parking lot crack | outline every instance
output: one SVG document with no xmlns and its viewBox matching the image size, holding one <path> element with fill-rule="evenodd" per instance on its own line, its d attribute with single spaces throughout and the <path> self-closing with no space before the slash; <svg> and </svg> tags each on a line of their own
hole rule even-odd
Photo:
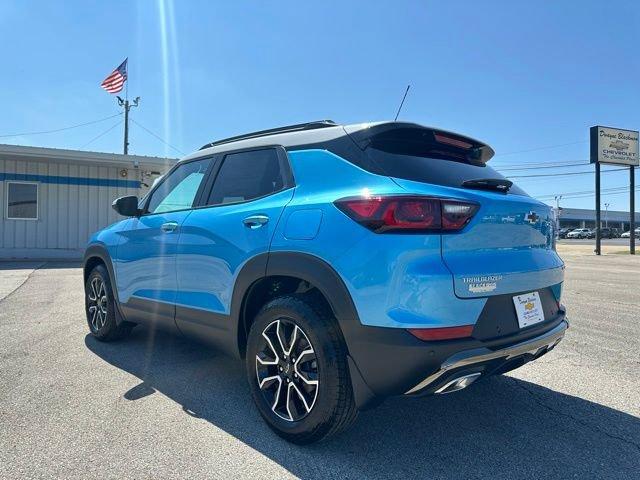
<svg viewBox="0 0 640 480">
<path fill-rule="evenodd" d="M 511 377 L 504 377 L 511 380 L 512 384 L 528 393 L 533 400 L 540 406 L 550 411 L 555 414 L 568 418 L 585 427 L 598 433 L 602 434 L 611 439 L 620 441 L 634 448 L 640 452 L 640 444 L 619 435 L 613 434 L 581 419 L 573 415 L 562 411 L 546 403 L 533 391 L 521 382 Z"/>
<path fill-rule="evenodd" d="M 43 266 L 46 264 L 44 263 L 40 263 L 33 267 L 33 270 L 27 275 L 23 281 L 12 290 L 4 296 L 5 297 L 0 298 L 0 304 L 10 297 L 23 287 L 31 278 L 33 274 Z"/>
</svg>

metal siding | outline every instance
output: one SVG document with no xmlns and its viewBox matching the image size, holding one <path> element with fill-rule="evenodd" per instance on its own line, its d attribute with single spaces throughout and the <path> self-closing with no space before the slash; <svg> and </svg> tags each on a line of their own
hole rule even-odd
<svg viewBox="0 0 640 480">
<path fill-rule="evenodd" d="M 26 248 L 36 248 L 37 230 L 40 223 L 39 219 L 40 217 L 40 211 L 37 212 L 38 220 L 36 221 L 21 221 L 23 229 L 18 233 L 24 237 L 19 237 L 18 243 L 23 242 Z M 24 164 L 24 173 L 29 174 L 33 174 L 37 173 L 37 162 L 19 162 Z M 37 194 L 39 199 L 41 186 L 38 181 Z"/>
<path fill-rule="evenodd" d="M 26 227 L 25 223 L 33 221 L 31 219 L 26 221 L 12 221 L 14 224 L 14 236 L 13 241 L 15 246 L 26 245 Z M 22 174 L 26 173 L 26 162 L 16 162 L 16 173 Z"/>
<path fill-rule="evenodd" d="M 86 223 L 88 228 L 89 236 L 98 229 L 98 218 L 97 212 L 98 200 L 97 196 L 94 191 L 90 190 L 88 192 L 89 200 L 88 204 L 90 213 L 88 218 L 86 219 Z M 97 178 L 97 173 L 98 167 L 92 164 L 89 168 L 88 178 Z"/>
<path fill-rule="evenodd" d="M 115 199 L 119 197 L 120 186 L 114 186 L 108 188 L 109 196 L 107 200 L 109 207 Z M 106 210 L 108 214 L 108 224 L 112 224 L 117 221 L 118 214 L 111 208 L 107 208 Z M 112 167 L 112 173 L 110 178 L 116 178 L 125 179 L 120 174 L 121 168 Z M 125 178 L 128 179 L 128 176 Z"/>
<path fill-rule="evenodd" d="M 79 221 L 78 226 L 76 242 L 78 248 L 82 248 L 87 242 L 89 235 L 89 230 L 88 221 L 90 214 L 88 205 L 89 191 L 89 185 L 79 185 L 77 197 L 78 212 L 77 214 L 79 219 L 85 219 L 85 221 Z M 88 177 L 89 169 L 87 165 L 78 165 L 78 175 L 85 178 Z"/>
<path fill-rule="evenodd" d="M 42 220 L 46 223 L 47 237 L 47 248 L 52 249 L 57 247 L 57 237 L 58 233 L 57 212 L 58 190 L 58 185 L 54 184 L 50 184 L 46 201 L 46 205 L 43 205 L 43 209 L 46 208 L 47 212 L 47 218 Z M 58 165 L 52 162 L 48 164 L 48 175 L 58 175 Z"/>
<path fill-rule="evenodd" d="M 2 199 L 4 212 L 3 213 L 3 220 L 4 224 L 3 233 L 4 243 L 3 248 L 15 248 L 15 221 L 9 220 L 6 219 L 7 213 L 7 197 L 6 199 L 7 190 L 5 185 L 5 191 Z M 16 172 L 16 162 L 12 160 L 5 160 L 5 167 L 7 171 Z"/>
<path fill-rule="evenodd" d="M 108 204 L 109 198 L 109 188 L 103 187 L 98 189 L 98 203 L 99 223 L 98 228 L 108 225 L 108 218 L 109 214 L 108 210 L 104 206 Z M 98 169 L 98 178 L 107 178 L 110 172 L 108 167 L 100 166 Z"/>
<path fill-rule="evenodd" d="M 4 248 L 5 244 L 4 233 L 7 227 L 5 219 L 5 186 L 5 182 L 0 182 L 0 224 L 2 227 L 0 230 L 0 248 Z M 0 157 L 0 171 L 5 171 L 5 160 Z"/>
<path fill-rule="evenodd" d="M 64 248 L 68 247 L 68 233 L 70 220 L 69 203 L 69 185 L 63 185 L 57 184 L 58 196 L 56 216 L 56 220 L 58 224 L 58 231 L 56 248 Z M 69 164 L 59 164 L 59 176 L 69 176 Z"/>
<path fill-rule="evenodd" d="M 67 239 L 66 243 L 67 247 L 75 249 L 79 248 L 77 239 L 78 235 L 79 226 L 82 217 L 79 216 L 78 199 L 78 185 L 67 185 L 68 193 L 68 203 L 67 207 L 69 223 L 66 231 Z M 71 164 L 69 167 L 69 176 L 74 177 L 79 177 L 78 164 Z"/>
<path fill-rule="evenodd" d="M 112 201 L 121 195 L 141 195 L 141 190 L 127 186 L 121 183 L 101 186 L 83 184 L 49 183 L 44 181 L 38 182 L 38 220 L 6 220 L 6 181 L 0 181 L 0 249 L 0 258 L 12 255 L 11 250 L 20 251 L 19 256 L 28 256 L 29 250 L 33 250 L 35 256 L 68 250 L 72 255 L 78 256 L 92 234 L 102 228 L 121 219 L 111 207 Z M 26 174 L 44 176 L 101 179 L 116 179 L 134 181 L 139 177 L 134 169 L 128 169 L 126 177 L 121 176 L 122 167 L 53 161 L 34 161 L 0 158 L 0 172 L 8 174 Z"/>
<path fill-rule="evenodd" d="M 47 201 L 49 193 L 49 184 L 41 183 L 39 187 L 39 206 L 38 204 L 40 219 L 37 223 L 37 242 L 36 244 L 37 248 L 42 249 L 47 248 L 47 225 L 46 221 L 47 209 Z M 41 175 L 48 175 L 48 165 L 44 162 L 37 162 L 37 172 Z"/>
</svg>

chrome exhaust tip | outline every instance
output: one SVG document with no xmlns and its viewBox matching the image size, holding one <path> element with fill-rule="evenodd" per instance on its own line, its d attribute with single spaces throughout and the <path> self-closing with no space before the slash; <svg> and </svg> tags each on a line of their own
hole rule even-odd
<svg viewBox="0 0 640 480">
<path fill-rule="evenodd" d="M 473 383 L 479 378 L 481 374 L 480 372 L 464 375 L 455 378 L 444 385 L 434 392 L 437 394 L 443 394 L 450 393 L 461 390 L 467 387 Z"/>
</svg>

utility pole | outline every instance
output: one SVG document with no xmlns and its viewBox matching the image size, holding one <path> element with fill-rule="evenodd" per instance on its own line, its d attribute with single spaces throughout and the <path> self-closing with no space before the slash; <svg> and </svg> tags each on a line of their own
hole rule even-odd
<svg viewBox="0 0 640 480">
<path fill-rule="evenodd" d="M 556 204 L 556 231 L 559 231 L 560 225 L 560 201 L 562 197 L 562 195 L 557 195 L 554 197 Z"/>
<path fill-rule="evenodd" d="M 140 97 L 136 97 L 131 104 L 128 99 L 123 99 L 119 96 L 117 97 L 119 106 L 124 107 L 124 147 L 123 149 L 124 155 L 128 155 L 128 149 L 129 143 L 128 139 L 129 127 L 129 112 L 130 108 L 139 106 Z"/>
</svg>

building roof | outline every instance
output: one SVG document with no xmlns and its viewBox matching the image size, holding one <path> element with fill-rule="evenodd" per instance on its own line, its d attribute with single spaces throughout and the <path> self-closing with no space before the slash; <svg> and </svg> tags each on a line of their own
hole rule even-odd
<svg viewBox="0 0 640 480">
<path fill-rule="evenodd" d="M 176 163 L 179 159 L 134 155 L 127 155 L 112 153 L 98 152 L 41 147 L 0 144 L 0 158 L 32 160 L 53 160 L 86 163 L 94 163 L 119 166 L 133 166 L 137 165 L 141 167 L 152 168 L 161 168 L 163 169 Z"/>
<path fill-rule="evenodd" d="M 566 208 L 562 207 L 560 213 L 560 220 L 595 221 L 595 210 L 589 209 Z M 628 222 L 630 218 L 629 212 L 608 210 L 606 213 L 606 219 L 609 221 Z M 605 221 L 605 209 L 602 207 L 601 214 L 601 220 Z M 640 213 L 635 213 L 636 222 L 640 222 Z"/>
</svg>

